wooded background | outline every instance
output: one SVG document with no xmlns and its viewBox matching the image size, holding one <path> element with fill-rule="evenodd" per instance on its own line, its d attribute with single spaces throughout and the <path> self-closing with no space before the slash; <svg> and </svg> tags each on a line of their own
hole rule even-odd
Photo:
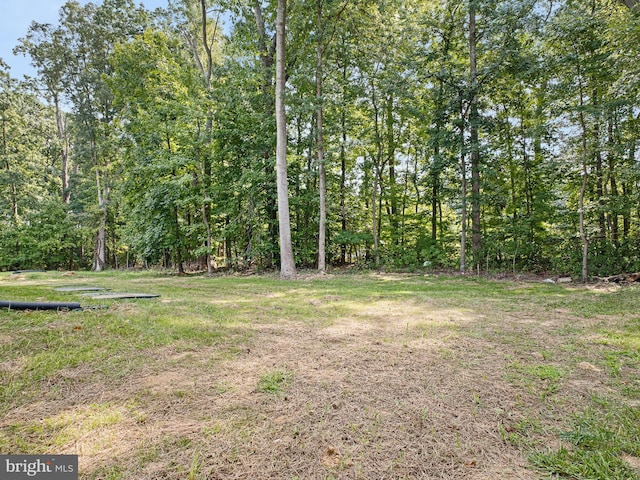
<svg viewBox="0 0 640 480">
<path fill-rule="evenodd" d="M 287 8 L 286 55 L 287 174 L 293 250 L 297 267 L 325 269 L 325 264 L 399 268 L 450 268 L 465 271 L 551 272 L 587 276 L 640 270 L 640 171 L 638 147 L 640 128 L 640 16 L 633 2 L 557 0 L 290 0 Z M 257 0 L 180 0 L 165 10 L 148 11 L 129 0 L 106 0 L 102 3 L 66 2 L 55 25 L 33 23 L 15 49 L 30 58 L 38 78 L 12 79 L 5 64 L 0 62 L 0 268 L 95 269 L 161 265 L 170 268 L 268 268 L 279 265 L 275 116 L 276 2 Z"/>
</svg>

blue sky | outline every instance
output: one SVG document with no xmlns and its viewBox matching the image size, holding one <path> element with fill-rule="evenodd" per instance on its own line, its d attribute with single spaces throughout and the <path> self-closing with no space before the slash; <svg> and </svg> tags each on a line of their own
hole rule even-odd
<svg viewBox="0 0 640 480">
<path fill-rule="evenodd" d="M 29 64 L 29 59 L 22 56 L 17 57 L 12 54 L 12 50 L 18 44 L 18 39 L 26 35 L 28 28 L 32 21 L 57 24 L 59 8 L 64 4 L 66 0 L 0 0 L 0 56 L 11 68 L 11 75 L 15 78 L 22 78 L 23 74 L 35 75 L 34 71 Z M 143 3 L 147 8 L 152 10 L 158 7 L 166 7 L 169 0 L 137 0 L 137 3 Z M 90 3 L 87 0 L 78 0 L 82 4 Z M 101 0 L 94 0 L 94 3 L 101 3 Z"/>
</svg>

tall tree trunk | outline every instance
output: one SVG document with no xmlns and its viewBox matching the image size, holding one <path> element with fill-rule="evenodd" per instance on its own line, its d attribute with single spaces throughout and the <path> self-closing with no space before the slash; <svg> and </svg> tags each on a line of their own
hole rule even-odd
<svg viewBox="0 0 640 480">
<path fill-rule="evenodd" d="M 616 140 L 614 132 L 614 115 L 612 112 L 608 127 L 608 175 L 609 193 L 611 200 L 608 215 L 608 222 L 611 241 L 616 248 L 619 242 L 619 226 L 618 217 L 620 213 L 619 208 L 619 190 L 617 182 L 616 167 L 616 159 L 615 150 Z"/>
<path fill-rule="evenodd" d="M 419 183 L 420 159 L 424 152 L 420 151 L 416 147 L 415 152 L 415 156 L 414 167 L 412 175 L 412 180 L 413 188 L 415 192 L 414 203 L 414 214 L 418 215 L 423 200 L 421 194 Z"/>
<path fill-rule="evenodd" d="M 432 187 L 431 210 L 431 239 L 435 241 L 437 239 L 437 235 L 438 215 L 437 217 L 438 209 L 439 183 L 440 183 L 439 177 L 440 177 L 438 169 L 434 168 L 432 171 Z M 439 151 L 439 146 L 435 148 Z"/>
<path fill-rule="evenodd" d="M 588 133 L 584 113 L 584 100 L 583 81 L 581 77 L 579 87 L 579 103 L 580 101 L 579 119 L 581 127 L 581 137 L 582 147 L 581 151 L 582 163 L 582 182 L 579 197 L 579 229 L 582 246 L 582 280 L 587 282 L 588 276 L 588 238 L 585 226 L 585 198 L 588 181 L 588 171 L 587 162 L 588 158 L 587 143 L 587 137 Z"/>
<path fill-rule="evenodd" d="M 542 141 L 544 130 L 545 115 L 544 112 L 545 96 L 547 92 L 547 88 L 548 84 L 546 80 L 540 85 L 536 94 L 536 104 L 534 121 L 533 144 L 533 162 L 536 172 L 540 172 L 540 167 L 544 160 L 544 152 L 542 146 Z M 532 190 L 531 198 L 532 200 L 532 216 L 535 217 L 531 219 L 531 236 L 532 242 L 535 242 L 534 218 L 536 221 L 539 216 L 536 205 L 534 189 L 537 193 L 540 189 L 539 173 L 537 173 L 531 186 Z M 533 254 L 536 259 L 540 255 L 539 251 Z"/>
<path fill-rule="evenodd" d="M 211 174 L 212 168 L 210 155 L 208 149 L 203 156 L 204 193 L 203 198 L 203 218 L 206 229 L 206 242 L 207 250 L 206 254 L 207 274 L 212 276 L 212 240 L 211 217 L 211 210 L 209 202 L 209 192 L 211 184 Z M 212 91 L 212 87 L 213 57 L 208 35 L 209 31 L 208 24 L 206 4 L 206 0 L 200 0 L 201 26 L 202 43 L 204 48 L 205 56 L 205 64 L 200 63 L 202 70 L 202 74 L 205 81 L 208 93 Z M 205 128 L 205 145 L 209 146 L 211 142 L 213 127 L 213 112 L 210 107 L 207 112 L 207 116 Z M 217 22 L 214 30 L 212 41 L 214 40 L 217 28 Z"/>
<path fill-rule="evenodd" d="M 374 160 L 373 185 L 371 210 L 372 208 L 372 231 L 374 247 L 375 264 L 377 268 L 380 263 L 379 236 L 379 221 L 378 190 L 380 173 L 379 175 L 379 161 Z"/>
<path fill-rule="evenodd" d="M 97 187 L 98 205 L 100 212 L 100 222 L 96 238 L 96 248 L 94 256 L 94 261 L 92 270 L 99 272 L 106 269 L 106 235 L 108 208 L 108 203 L 109 189 L 106 180 L 102 179 L 101 178 L 99 165 L 96 168 L 96 181 Z M 97 166 L 97 159 L 94 160 Z"/>
<path fill-rule="evenodd" d="M 63 203 L 68 205 L 70 202 L 69 175 L 69 167 L 68 163 L 69 155 L 69 145 L 67 133 L 67 128 L 65 116 L 59 104 L 59 100 L 57 95 L 54 95 L 54 104 L 56 120 L 56 131 L 60 149 L 61 163 L 61 175 L 62 190 L 61 195 Z"/>
<path fill-rule="evenodd" d="M 342 70 L 342 99 L 340 123 L 342 138 L 340 149 L 340 161 L 341 165 L 340 186 L 340 205 L 341 227 L 343 235 L 346 234 L 347 228 L 346 193 L 346 179 L 347 175 L 346 154 L 347 131 L 346 128 L 346 95 L 347 73 L 347 63 L 345 60 Z M 341 263 L 343 266 L 346 262 L 346 243 L 341 243 Z"/>
<path fill-rule="evenodd" d="M 469 77 L 471 92 L 470 106 L 469 110 L 471 161 L 472 187 L 472 246 L 474 266 L 479 268 L 481 257 L 481 235 L 480 212 L 480 158 L 478 128 L 479 118 L 478 112 L 477 71 L 477 62 L 476 47 L 477 43 L 476 32 L 476 11 L 475 0 L 469 0 L 469 58 L 470 62 Z"/>
<path fill-rule="evenodd" d="M 106 252 L 106 209 L 101 214 L 100 223 L 96 239 L 96 248 L 93 269 L 93 271 L 100 272 L 106 269 L 106 260 L 105 256 Z"/>
<path fill-rule="evenodd" d="M 389 165 L 389 192 L 390 214 L 391 236 L 393 240 L 393 244 L 397 246 L 400 237 L 398 215 L 397 183 L 395 167 L 395 161 L 396 145 L 394 133 L 393 102 L 393 95 L 391 94 L 386 98 L 385 121 L 386 125 L 387 161 Z"/>
<path fill-rule="evenodd" d="M 203 196 L 203 203 L 202 207 L 203 221 L 206 231 L 206 244 L 207 252 L 205 256 L 206 260 L 207 275 L 212 275 L 212 257 L 211 253 L 212 249 L 212 233 L 210 223 L 210 211 L 209 207 L 207 203 L 207 195 L 206 192 Z"/>
<path fill-rule="evenodd" d="M 436 112 L 435 130 L 433 152 L 433 163 L 431 169 L 432 184 L 431 213 L 431 238 L 434 242 L 437 238 L 438 212 L 438 201 L 440 186 L 440 173 L 442 169 L 442 162 L 440 150 L 440 137 L 443 127 L 443 122 L 440 104 L 435 108 L 439 110 Z M 441 82 L 440 85 L 440 94 L 442 94 L 443 87 Z"/>
<path fill-rule="evenodd" d="M 579 226 L 580 236 L 582 243 L 582 281 L 588 281 L 588 238 L 586 232 L 585 225 L 584 204 L 586 188 L 587 188 L 588 176 L 586 158 L 583 158 L 582 171 L 582 182 L 579 197 Z"/>
<path fill-rule="evenodd" d="M 372 230 L 374 245 L 375 264 L 377 268 L 380 263 L 380 241 L 382 205 L 383 190 L 382 175 L 384 169 L 383 162 L 383 145 L 380 130 L 380 114 L 375 93 L 375 89 L 372 89 L 372 105 L 374 112 L 374 132 L 376 147 L 376 153 L 373 158 L 374 166 L 373 176 L 372 211 Z M 378 195 L 378 189 L 380 189 L 380 193 Z"/>
<path fill-rule="evenodd" d="M 631 230 L 631 203 L 627 200 L 626 200 L 623 209 L 623 239 L 628 240 Z M 628 143 L 628 151 L 626 155 L 628 165 L 635 165 L 636 160 L 636 138 L 632 138 Z M 633 189 L 633 183 L 628 180 L 622 181 L 622 191 L 624 198 L 629 199 Z M 632 113 L 629 114 L 628 122 L 632 125 L 637 125 L 640 115 L 639 113 L 638 118 L 634 118 Z"/>
<path fill-rule="evenodd" d="M 280 248 L 280 262 L 281 266 L 280 275 L 281 279 L 295 279 L 297 275 L 293 253 L 291 238 L 290 218 L 288 192 L 287 165 L 287 128 L 284 96 L 286 83 L 285 59 L 286 51 L 285 45 L 286 37 L 286 0 L 278 0 L 277 13 L 276 40 L 276 103 L 275 107 L 277 128 L 276 161 L 277 192 Z"/>
<path fill-rule="evenodd" d="M 599 117 L 594 128 L 594 144 L 596 145 L 595 158 L 595 168 L 596 192 L 598 207 L 598 221 L 600 244 L 600 248 L 603 248 L 605 242 L 607 237 L 605 213 L 604 184 L 603 161 L 602 151 L 599 146 L 600 144 L 600 132 Z"/>
<path fill-rule="evenodd" d="M 321 34 L 322 22 L 322 5 L 319 1 L 317 15 L 317 32 L 318 30 L 316 65 L 316 115 L 317 153 L 319 184 L 319 219 L 318 242 L 318 271 L 324 273 L 326 270 L 326 184 L 323 129 L 323 102 L 322 93 L 323 81 L 322 77 L 323 73 L 323 39 Z"/>
<path fill-rule="evenodd" d="M 623 239 L 626 240 L 628 239 L 630 233 L 631 223 L 631 208 L 626 200 L 623 209 L 623 226 L 622 230 L 623 234 Z M 630 189 L 627 182 L 622 182 L 622 193 L 625 199 L 628 199 L 630 194 Z"/>
<path fill-rule="evenodd" d="M 225 259 L 225 264 L 228 268 L 230 266 L 234 263 L 233 260 L 233 249 L 234 251 L 233 244 L 233 239 L 232 235 L 228 234 L 225 237 L 224 245 Z M 226 214 L 224 222 L 225 222 L 225 228 L 228 232 L 231 222 L 230 215 Z"/>
<path fill-rule="evenodd" d="M 459 129 L 461 181 L 461 235 L 460 258 L 460 272 L 465 275 L 466 271 L 466 258 L 467 224 L 467 167 L 465 147 L 465 132 L 464 111 L 461 97 L 459 106 L 460 112 L 460 124 Z"/>
<path fill-rule="evenodd" d="M 402 196 L 401 219 L 400 226 L 401 236 L 400 243 L 404 249 L 405 245 L 406 235 L 406 215 L 407 205 L 409 193 L 409 170 L 408 165 L 405 170 L 404 181 L 404 186 Z"/>
<path fill-rule="evenodd" d="M 341 227 L 342 233 L 345 234 L 347 230 L 346 194 L 346 143 L 347 139 L 346 124 L 346 114 L 343 106 L 341 114 L 341 120 L 342 140 L 340 148 L 341 173 L 340 180 L 340 205 Z M 341 263 L 343 266 L 346 262 L 346 243 L 341 243 Z"/>
<path fill-rule="evenodd" d="M 273 79 L 273 69 L 276 44 L 276 38 L 269 39 L 266 32 L 260 0 L 254 0 L 254 15 L 258 32 L 258 45 L 263 71 L 263 81 L 261 87 L 264 106 L 265 118 L 270 119 L 275 115 L 274 108 L 274 101 L 272 93 Z M 265 184 L 265 209 L 267 217 L 269 240 L 275 244 L 278 237 L 278 212 L 276 195 L 277 189 L 277 177 L 274 185 L 272 157 L 273 151 L 268 146 L 263 153 Z M 266 261 L 267 267 L 271 267 L 275 257 L 270 250 L 267 255 Z"/>
<path fill-rule="evenodd" d="M 180 274 L 184 274 L 184 268 L 182 254 L 182 247 L 181 234 L 179 220 L 179 214 L 177 206 L 174 205 L 174 221 L 176 241 L 175 249 L 176 255 L 176 262 L 178 267 L 178 271 Z"/>
</svg>

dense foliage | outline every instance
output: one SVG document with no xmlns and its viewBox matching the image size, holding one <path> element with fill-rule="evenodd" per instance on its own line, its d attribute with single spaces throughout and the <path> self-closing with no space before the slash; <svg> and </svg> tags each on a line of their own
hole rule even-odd
<svg viewBox="0 0 640 480">
<path fill-rule="evenodd" d="M 297 0 L 289 3 L 287 22 L 287 89 L 288 169 L 293 248 L 299 267 L 318 266 L 319 226 L 326 205 L 326 261 L 331 265 L 455 268 L 474 271 L 505 270 L 601 275 L 640 270 L 640 160 L 637 146 L 640 129 L 640 14 L 622 3 L 609 0 L 547 2 L 543 0 L 471 0 L 464 2 L 409 0 Z M 173 268 L 268 268 L 278 264 L 278 219 L 276 202 L 274 88 L 276 1 L 177 0 L 165 10 L 147 11 L 130 0 L 106 0 L 101 4 L 69 2 L 60 10 L 59 25 L 33 24 L 15 49 L 30 57 L 39 77 L 18 81 L 0 64 L 0 268 L 95 268 L 161 265 Z"/>
</svg>

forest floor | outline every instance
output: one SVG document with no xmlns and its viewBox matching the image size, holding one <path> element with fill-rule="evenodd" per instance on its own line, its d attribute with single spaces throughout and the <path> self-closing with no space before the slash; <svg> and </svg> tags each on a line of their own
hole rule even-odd
<svg viewBox="0 0 640 480">
<path fill-rule="evenodd" d="M 0 300 L 79 300 L 85 305 L 104 304 L 107 308 L 66 312 L 0 311 L 0 454 L 79 454 L 80 479 L 536 479 L 558 475 L 572 478 L 639 479 L 640 473 L 640 291 L 637 286 L 555 284 L 416 274 L 301 275 L 300 280 L 286 283 L 270 276 L 178 277 L 158 273 L 112 273 L 67 275 L 60 273 L 0 274 Z M 158 299 L 101 301 L 53 289 L 62 286 L 100 285 L 115 290 L 162 294 Z"/>
</svg>

